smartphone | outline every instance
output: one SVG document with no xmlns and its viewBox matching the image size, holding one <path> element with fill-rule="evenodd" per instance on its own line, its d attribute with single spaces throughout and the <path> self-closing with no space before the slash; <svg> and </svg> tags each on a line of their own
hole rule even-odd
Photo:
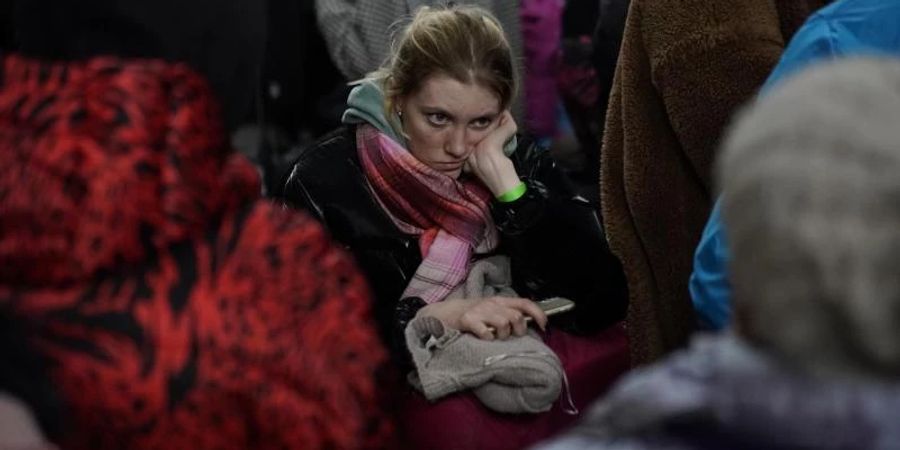
<svg viewBox="0 0 900 450">
<path fill-rule="evenodd" d="M 559 297 L 554 297 L 536 302 L 540 308 L 544 311 L 547 316 L 550 316 L 572 310 L 575 306 L 574 301 Z"/>
<path fill-rule="evenodd" d="M 572 310 L 575 306 L 574 301 L 559 297 L 553 297 L 541 301 L 537 301 L 538 306 L 543 310 L 548 317 L 557 314 Z M 529 324 L 532 320 L 531 316 L 525 316 L 525 322 Z M 489 332 L 494 333 L 495 331 L 493 327 L 488 327 Z"/>
</svg>

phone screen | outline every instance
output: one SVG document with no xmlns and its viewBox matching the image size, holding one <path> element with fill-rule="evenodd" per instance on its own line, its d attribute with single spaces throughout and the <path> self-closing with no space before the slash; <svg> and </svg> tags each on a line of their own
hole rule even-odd
<svg viewBox="0 0 900 450">
<path fill-rule="evenodd" d="M 568 311 L 575 307 L 575 303 L 567 299 L 559 297 L 555 297 L 537 302 L 539 306 L 548 316 Z"/>
</svg>

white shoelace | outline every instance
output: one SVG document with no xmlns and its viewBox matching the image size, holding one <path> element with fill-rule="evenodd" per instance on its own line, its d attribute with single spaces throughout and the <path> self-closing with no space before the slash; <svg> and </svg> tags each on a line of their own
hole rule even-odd
<svg viewBox="0 0 900 450">
<path fill-rule="evenodd" d="M 565 370 L 554 367 L 562 377 L 563 383 L 563 388 L 564 396 L 561 396 L 560 403 L 563 412 L 570 415 L 578 415 L 580 412 L 574 403 L 571 394 L 571 390 Z M 516 353 L 495 355 L 485 358 L 484 365 L 486 367 L 505 359 L 512 357 L 522 357 L 539 358 L 552 357 L 558 359 L 555 355 L 549 354 L 545 352 L 529 351 Z M 564 398 L 566 403 L 563 402 Z"/>
</svg>

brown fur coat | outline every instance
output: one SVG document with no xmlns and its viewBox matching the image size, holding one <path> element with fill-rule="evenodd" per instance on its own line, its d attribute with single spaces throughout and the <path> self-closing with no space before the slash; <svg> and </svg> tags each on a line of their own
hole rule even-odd
<svg viewBox="0 0 900 450">
<path fill-rule="evenodd" d="M 606 132 L 601 157 L 601 199 L 609 242 L 625 268 L 630 294 L 628 321 L 633 361 L 637 364 L 648 363 L 685 342 L 695 322 L 687 286 L 692 266 L 692 258 L 712 203 L 711 170 L 720 135 L 735 109 L 754 95 L 778 60 L 788 40 L 812 12 L 829 2 L 822 0 L 632 0 L 606 119 Z"/>
</svg>

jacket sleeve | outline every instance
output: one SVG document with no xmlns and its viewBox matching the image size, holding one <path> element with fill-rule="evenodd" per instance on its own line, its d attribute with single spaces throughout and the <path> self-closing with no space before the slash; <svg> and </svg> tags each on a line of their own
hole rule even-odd
<svg viewBox="0 0 900 450">
<path fill-rule="evenodd" d="M 689 282 L 689 288 L 693 305 L 697 316 L 699 326 L 704 329 L 711 330 L 720 330 L 727 326 L 730 321 L 732 313 L 731 296 L 731 288 L 728 277 L 726 266 L 729 253 L 720 214 L 720 202 L 717 202 L 710 216 L 695 253 L 693 270 Z"/>
<path fill-rule="evenodd" d="M 777 62 L 785 45 L 775 7 L 771 0 L 653 0 L 638 3 L 631 13 L 641 15 L 643 37 L 651 67 L 651 78 L 663 101 L 669 120 L 691 167 L 710 193 L 712 164 L 721 133 L 738 107 L 753 97 Z"/>
<path fill-rule="evenodd" d="M 514 288 L 520 295 L 537 300 L 558 296 L 570 299 L 576 303 L 576 309 L 553 320 L 570 331 L 584 333 L 595 331 L 624 318 L 627 300 L 624 275 L 620 263 L 608 248 L 599 215 L 593 205 L 575 193 L 570 183 L 560 171 L 546 149 L 524 141 L 512 157 L 519 174 L 527 186 L 526 194 L 518 200 L 508 203 L 493 202 L 492 213 L 501 235 L 502 251 L 509 255 L 512 265 Z"/>
<path fill-rule="evenodd" d="M 816 14 L 797 32 L 784 52 L 781 59 L 768 78 L 763 88 L 764 92 L 770 89 L 799 71 L 821 61 L 833 59 L 844 54 L 848 53 L 841 43 L 837 41 L 829 23 L 823 16 Z M 859 53 L 865 53 L 872 50 L 859 49 Z"/>
</svg>

